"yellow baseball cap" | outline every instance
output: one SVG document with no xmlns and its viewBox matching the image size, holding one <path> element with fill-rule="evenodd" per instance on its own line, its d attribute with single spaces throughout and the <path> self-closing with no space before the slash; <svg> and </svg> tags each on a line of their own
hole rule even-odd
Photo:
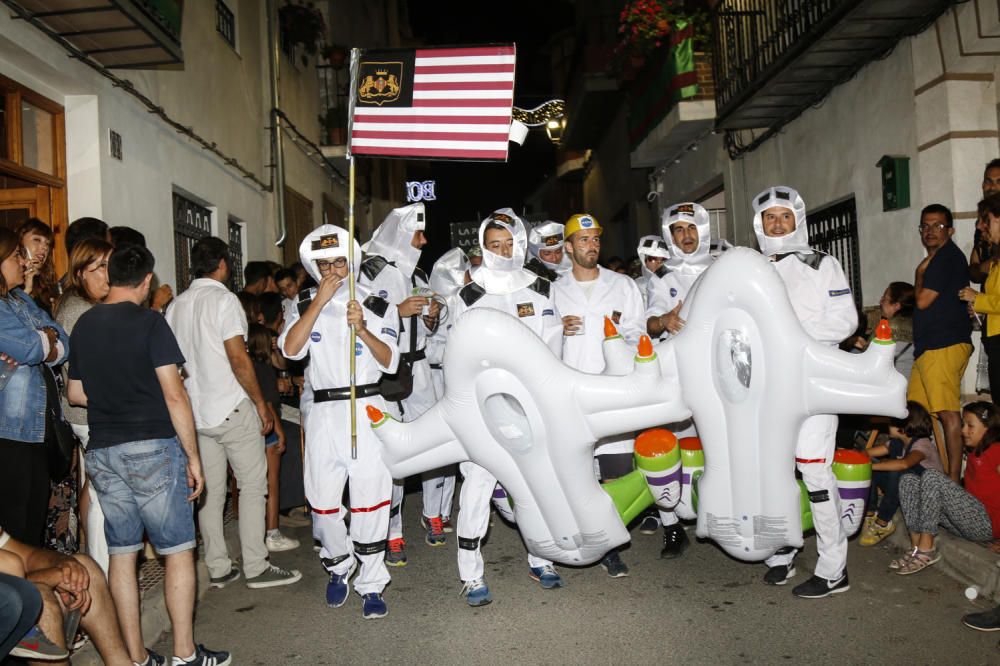
<svg viewBox="0 0 1000 666">
<path fill-rule="evenodd" d="M 588 214 L 575 214 L 568 219 L 565 225 L 564 233 L 564 237 L 568 239 L 573 234 L 582 230 L 595 230 L 600 234 L 604 231 L 596 218 Z"/>
</svg>

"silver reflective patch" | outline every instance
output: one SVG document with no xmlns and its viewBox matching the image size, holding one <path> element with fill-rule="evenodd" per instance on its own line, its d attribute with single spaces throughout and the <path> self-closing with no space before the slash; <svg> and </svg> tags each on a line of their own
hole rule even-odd
<svg viewBox="0 0 1000 666">
<path fill-rule="evenodd" d="M 716 375 L 721 392 L 732 403 L 742 402 L 748 396 L 751 377 L 752 364 L 751 355 L 751 345 L 746 333 L 738 329 L 728 329 L 721 332 L 716 343 Z"/>
</svg>

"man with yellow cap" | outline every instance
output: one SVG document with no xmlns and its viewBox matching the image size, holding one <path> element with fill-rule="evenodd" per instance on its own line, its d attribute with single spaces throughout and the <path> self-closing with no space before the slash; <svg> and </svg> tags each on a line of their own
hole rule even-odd
<svg viewBox="0 0 1000 666">
<path fill-rule="evenodd" d="M 598 262 L 601 245 L 602 228 L 597 219 L 590 214 L 575 214 L 565 224 L 565 253 L 571 261 L 572 270 L 553 284 L 554 299 L 563 321 L 563 361 L 571 367 L 587 373 L 600 374 L 605 366 L 603 350 L 605 316 L 613 321 L 628 344 L 635 345 L 645 331 L 644 306 L 642 296 L 634 281 L 627 276 L 601 267 Z M 595 455 L 602 480 L 609 481 L 629 473 L 633 466 L 633 432 L 597 441 Z M 600 563 L 612 578 L 628 576 L 628 568 L 621 560 L 617 550 L 611 550 Z"/>
</svg>

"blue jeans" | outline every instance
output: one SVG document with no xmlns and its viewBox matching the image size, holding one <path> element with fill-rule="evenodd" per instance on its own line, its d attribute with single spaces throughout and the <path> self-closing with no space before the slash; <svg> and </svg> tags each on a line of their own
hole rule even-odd
<svg viewBox="0 0 1000 666">
<path fill-rule="evenodd" d="M 41 612 L 42 601 L 39 593 L 33 584 L 22 578 L 0 573 L 0 660 L 3 660 L 19 641 L 35 624 Z"/>
<path fill-rule="evenodd" d="M 877 489 L 881 489 L 883 494 L 882 500 L 877 509 L 877 516 L 879 520 L 888 523 L 895 514 L 899 507 L 899 481 L 903 472 L 895 471 L 874 471 L 869 499 L 869 510 L 875 508 L 877 500 Z"/>
<path fill-rule="evenodd" d="M 176 437 L 125 443 L 97 449 L 88 449 L 85 455 L 86 469 L 105 515 L 105 531 L 110 555 L 125 554 L 142 550 L 144 529 L 157 552 L 163 556 L 195 548 L 195 534 L 192 503 L 186 499 L 189 493 L 186 470 L 187 458 Z"/>
</svg>

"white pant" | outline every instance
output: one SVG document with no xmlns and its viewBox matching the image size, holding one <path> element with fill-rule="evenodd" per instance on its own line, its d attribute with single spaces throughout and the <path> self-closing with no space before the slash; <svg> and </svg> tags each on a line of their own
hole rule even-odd
<svg viewBox="0 0 1000 666">
<path fill-rule="evenodd" d="M 807 418 L 801 429 L 796 449 L 796 465 L 809 492 L 814 528 L 816 533 L 818 558 L 814 574 L 828 580 L 837 580 L 846 569 L 847 557 L 847 538 L 841 523 L 839 493 L 832 467 L 838 418 L 832 415 L 820 415 Z M 767 567 L 791 564 L 796 552 L 794 548 L 786 553 L 777 553 L 766 560 Z"/>
<path fill-rule="evenodd" d="M 365 408 L 369 403 L 380 409 L 386 407 L 380 398 L 360 398 L 356 400 L 357 422 L 357 459 L 351 458 L 349 401 L 314 403 L 308 414 L 306 431 L 305 472 L 305 493 L 313 512 L 313 533 L 321 543 L 320 558 L 333 560 L 327 570 L 340 575 L 347 574 L 355 558 L 361 563 L 360 573 L 354 580 L 354 590 L 362 595 L 383 590 L 391 579 L 384 563 L 385 541 L 388 528 L 390 498 L 392 479 L 381 458 L 381 444 L 367 424 Z M 349 532 L 344 520 L 346 510 L 343 504 L 344 485 L 349 481 L 351 523 Z"/>
<path fill-rule="evenodd" d="M 484 563 L 480 546 L 481 539 L 485 536 L 489 526 L 490 506 L 494 488 L 498 481 L 484 468 L 471 462 L 461 462 L 460 469 L 464 478 L 459 500 L 459 510 L 456 527 L 459 544 L 457 559 L 460 577 L 464 583 L 484 577 Z M 538 557 L 528 552 L 528 567 L 536 568 L 552 564 L 550 560 Z"/>
<path fill-rule="evenodd" d="M 87 547 L 87 554 L 97 563 L 107 577 L 109 569 L 109 552 L 104 527 L 105 520 L 96 491 L 85 474 L 83 450 L 79 459 L 81 477 L 85 482 L 90 502 L 85 526 Z M 84 451 L 89 441 L 89 427 L 84 425 L 71 424 L 72 429 L 80 441 Z"/>
<path fill-rule="evenodd" d="M 426 473 L 422 477 L 423 501 L 423 515 L 427 517 L 440 516 L 444 519 L 450 518 L 455 486 L 455 480 L 454 467 L 436 469 Z M 447 470 L 452 473 L 446 474 L 441 474 Z"/>
</svg>

